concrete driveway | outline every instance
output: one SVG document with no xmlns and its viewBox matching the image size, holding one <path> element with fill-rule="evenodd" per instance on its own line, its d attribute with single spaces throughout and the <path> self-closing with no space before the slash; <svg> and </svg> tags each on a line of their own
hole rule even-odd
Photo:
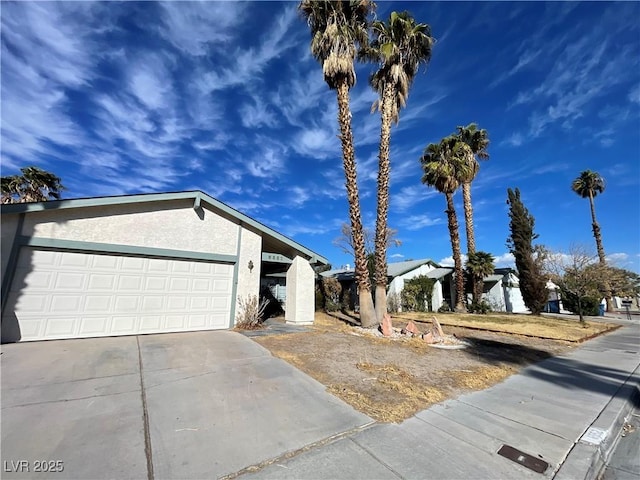
<svg viewBox="0 0 640 480">
<path fill-rule="evenodd" d="M 324 386 L 289 365 L 243 335 L 228 331 L 203 332 L 26 343 L 2 345 L 1 382 L 2 478 L 214 478 L 235 473 L 245 468 L 369 424 L 372 420 L 326 392 Z"/>
</svg>

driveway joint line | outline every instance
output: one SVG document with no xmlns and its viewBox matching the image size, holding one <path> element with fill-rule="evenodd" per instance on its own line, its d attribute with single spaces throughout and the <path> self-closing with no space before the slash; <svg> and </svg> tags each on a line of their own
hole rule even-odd
<svg viewBox="0 0 640 480">
<path fill-rule="evenodd" d="M 266 467 L 295 457 L 305 452 L 328 444 L 364 430 L 378 423 L 374 420 L 363 425 L 333 435 L 309 444 L 297 449 L 286 452 L 283 454 L 253 465 L 248 466 L 238 471 L 219 477 L 218 480 L 232 480 L 246 473 L 253 473 L 261 470 Z"/>
<path fill-rule="evenodd" d="M 111 397 L 109 396 L 121 395 L 131 393 L 136 393 L 137 389 L 135 390 L 131 390 L 120 392 L 102 394 L 86 396 L 85 397 L 69 398 L 39 402 L 26 403 L 4 407 L 0 410 L 8 410 L 14 408 L 25 407 L 46 404 L 50 404 L 68 402 L 74 401 L 85 400 L 94 398 Z"/>
<path fill-rule="evenodd" d="M 399 479 L 405 478 L 397 471 L 385 462 L 380 459 L 374 455 L 375 454 L 363 445 L 362 445 L 352 438 L 348 438 L 349 442 L 350 441 L 380 464 L 383 466 Z"/>
<path fill-rule="evenodd" d="M 144 437 L 145 439 L 145 454 L 147 466 L 147 476 L 148 480 L 153 480 L 154 478 L 153 465 L 150 430 L 149 425 L 149 418 L 147 406 L 147 402 L 143 376 L 143 365 L 139 339 L 139 336 L 136 336 L 136 341 L 138 353 L 140 380 L 140 387 L 143 412 Z"/>
</svg>

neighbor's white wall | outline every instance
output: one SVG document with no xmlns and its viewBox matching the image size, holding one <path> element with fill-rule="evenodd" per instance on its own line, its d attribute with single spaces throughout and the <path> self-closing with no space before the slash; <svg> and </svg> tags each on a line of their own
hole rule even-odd
<svg viewBox="0 0 640 480">
<path fill-rule="evenodd" d="M 496 311 L 508 311 L 508 304 L 505 300 L 504 295 L 502 284 L 502 280 L 494 283 L 490 290 L 483 294 L 483 299 Z"/>
<path fill-rule="evenodd" d="M 443 305 L 444 300 L 443 289 L 443 285 L 441 280 L 436 280 L 433 287 L 432 300 L 432 308 L 434 312 L 437 312 L 439 308 Z"/>
<path fill-rule="evenodd" d="M 16 229 L 18 224 L 19 214 L 3 214 L 1 218 L 0 242 L 1 269 L 2 279 L 4 279 L 5 274 L 13 243 L 16 233 Z"/>
<path fill-rule="evenodd" d="M 160 248 L 232 255 L 236 255 L 238 225 L 205 208 L 200 211 L 204 213 L 203 219 L 199 218 L 198 213 L 192 208 L 193 200 L 179 200 L 174 202 L 163 202 L 158 204 L 161 210 L 147 211 L 154 206 L 147 204 L 131 204 L 74 209 L 50 210 L 30 213 L 26 216 L 23 230 L 24 234 L 37 237 Z"/>
<path fill-rule="evenodd" d="M 244 227 L 236 226 L 236 228 L 242 228 L 240 251 L 238 262 L 238 275 L 237 298 L 245 298 L 249 295 L 259 295 L 261 267 L 262 237 L 253 231 Z M 253 268 L 250 272 L 248 266 L 250 260 L 253 264 Z M 235 300 L 237 308 L 237 300 Z"/>
</svg>

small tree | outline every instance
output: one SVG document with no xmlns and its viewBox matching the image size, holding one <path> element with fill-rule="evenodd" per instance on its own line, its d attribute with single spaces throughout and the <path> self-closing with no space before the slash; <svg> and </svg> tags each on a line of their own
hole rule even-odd
<svg viewBox="0 0 640 480">
<path fill-rule="evenodd" d="M 598 257 L 592 254 L 582 246 L 572 246 L 567 253 L 555 253 L 549 254 L 546 263 L 546 268 L 552 281 L 558 285 L 568 301 L 565 306 L 579 315 L 580 323 L 585 324 L 584 315 L 592 311 L 586 312 L 587 304 L 594 304 L 594 298 L 598 305 L 602 294 L 601 289 L 602 281 L 607 275 L 606 267 L 602 267 L 598 262 Z"/>
<path fill-rule="evenodd" d="M 521 291 L 525 305 L 535 315 L 539 315 L 543 310 L 546 304 L 548 295 L 546 288 L 546 278 L 543 276 L 541 266 L 537 260 L 535 252 L 537 248 L 533 244 L 533 240 L 539 237 L 534 232 L 535 219 L 525 207 L 520 198 L 520 192 L 517 187 L 514 192 L 509 187 L 507 204 L 509 205 L 510 229 L 511 234 L 507 241 L 507 246 L 515 258 L 515 262 L 519 275 Z"/>
</svg>

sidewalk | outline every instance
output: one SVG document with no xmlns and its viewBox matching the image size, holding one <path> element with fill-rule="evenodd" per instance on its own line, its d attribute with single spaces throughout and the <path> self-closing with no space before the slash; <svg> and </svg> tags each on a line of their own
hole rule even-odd
<svg viewBox="0 0 640 480">
<path fill-rule="evenodd" d="M 422 411 L 401 424 L 375 424 L 345 436 L 333 438 L 248 468 L 229 477 L 312 479 L 344 478 L 389 479 L 429 478 L 446 479 L 511 479 L 534 478 L 574 479 L 595 478 L 611 455 L 625 418 L 640 404 L 640 325 L 622 322 L 626 325 L 612 333 L 593 340 L 565 355 L 551 358 L 529 367 L 490 389 L 465 395 Z M 499 449 L 511 458 L 498 454 Z"/>
</svg>

